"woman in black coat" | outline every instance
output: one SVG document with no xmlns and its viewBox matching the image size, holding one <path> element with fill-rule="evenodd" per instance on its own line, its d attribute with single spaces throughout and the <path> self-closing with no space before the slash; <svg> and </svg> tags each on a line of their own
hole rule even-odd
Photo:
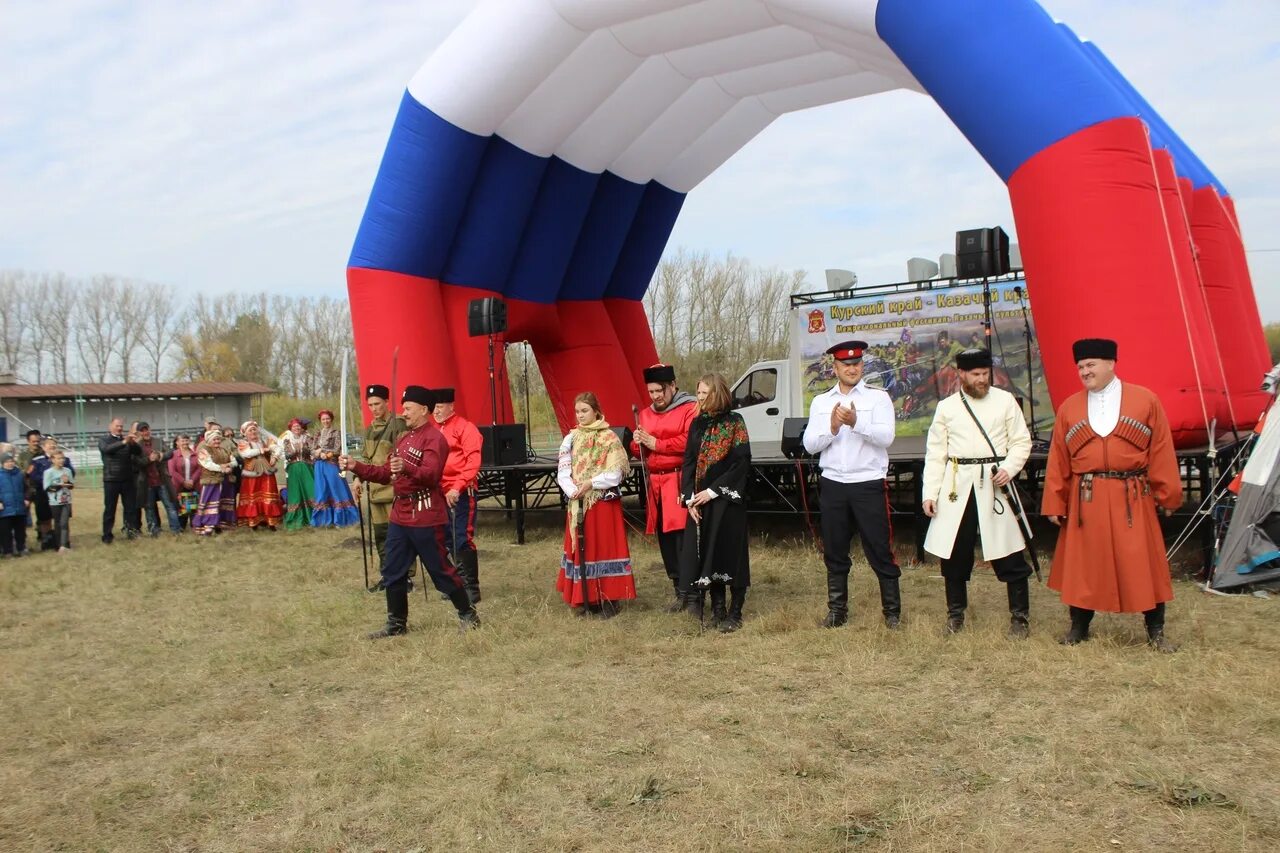
<svg viewBox="0 0 1280 853">
<path fill-rule="evenodd" d="M 740 414 L 730 411 L 731 397 L 726 381 L 718 373 L 702 375 L 697 386 L 698 412 L 690 428 L 681 477 L 681 498 L 689 510 L 681 567 L 681 588 L 688 590 L 687 608 L 702 620 L 706 590 L 711 590 L 712 624 L 727 633 L 742 626 L 742 609 L 750 579 L 746 510 L 746 487 L 751 461 L 747 430 Z M 726 588 L 733 594 L 726 613 Z"/>
</svg>

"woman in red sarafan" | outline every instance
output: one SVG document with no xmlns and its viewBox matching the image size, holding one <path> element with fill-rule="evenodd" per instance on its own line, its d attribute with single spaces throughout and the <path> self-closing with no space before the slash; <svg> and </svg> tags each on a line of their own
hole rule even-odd
<svg viewBox="0 0 1280 853">
<path fill-rule="evenodd" d="M 636 598 L 636 593 L 621 507 L 619 486 L 629 472 L 630 466 L 625 449 L 602 415 L 598 400 L 592 392 L 584 392 L 575 399 L 575 415 L 578 425 L 564 439 L 559 449 L 557 481 L 569 500 L 563 556 L 555 585 L 567 604 L 579 610 L 579 615 L 589 612 L 607 619 L 617 613 L 617 602 Z"/>
</svg>

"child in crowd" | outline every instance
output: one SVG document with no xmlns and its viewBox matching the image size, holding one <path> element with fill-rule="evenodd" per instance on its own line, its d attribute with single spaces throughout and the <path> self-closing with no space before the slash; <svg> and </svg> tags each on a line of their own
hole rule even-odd
<svg viewBox="0 0 1280 853">
<path fill-rule="evenodd" d="M 43 484 L 52 513 L 54 529 L 54 538 L 59 553 L 63 553 L 70 549 L 69 529 L 74 481 L 74 473 L 67 465 L 64 451 L 54 449 L 50 454 L 51 466 L 44 471 Z"/>
<path fill-rule="evenodd" d="M 12 453 L 0 453 L 0 555 L 10 555 L 23 556 L 29 553 L 26 547 L 26 527 L 27 517 L 25 499 L 25 478 Z"/>
</svg>

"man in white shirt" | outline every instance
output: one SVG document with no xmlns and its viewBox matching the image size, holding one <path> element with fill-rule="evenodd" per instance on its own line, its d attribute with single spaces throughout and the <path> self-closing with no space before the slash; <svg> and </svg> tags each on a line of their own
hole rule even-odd
<svg viewBox="0 0 1280 853">
<path fill-rule="evenodd" d="M 848 577 L 852 563 L 849 552 L 854 532 L 860 535 L 863 551 L 879 581 L 883 614 L 887 628 L 896 629 L 901 619 L 900 570 L 893 555 L 886 476 L 889 464 L 888 449 L 895 437 L 895 416 L 892 401 L 885 391 L 868 387 L 863 380 L 863 355 L 869 345 L 855 339 L 837 344 L 826 351 L 833 356 L 837 385 L 813 399 L 802 444 L 809 453 L 819 455 L 822 474 L 820 493 L 821 525 L 828 586 L 828 613 L 823 623 L 827 627 L 840 627 L 848 621 Z"/>
</svg>

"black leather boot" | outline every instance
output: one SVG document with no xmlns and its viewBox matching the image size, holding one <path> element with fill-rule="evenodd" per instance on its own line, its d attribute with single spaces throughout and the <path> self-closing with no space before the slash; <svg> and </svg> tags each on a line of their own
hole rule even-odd
<svg viewBox="0 0 1280 853">
<path fill-rule="evenodd" d="M 1150 610 L 1144 612 L 1144 618 L 1148 639 L 1148 645 L 1153 649 L 1162 653 L 1173 653 L 1178 650 L 1178 646 L 1167 639 L 1164 634 L 1165 603 L 1160 603 Z"/>
<path fill-rule="evenodd" d="M 471 603 L 475 604 L 481 602 L 481 593 L 478 576 L 478 552 L 474 550 L 464 550 L 459 553 L 460 568 L 465 584 L 467 594 Z"/>
<path fill-rule="evenodd" d="M 387 623 L 381 630 L 368 634 L 367 638 L 372 640 L 404 635 L 407 631 L 408 601 L 408 587 L 407 580 L 403 579 L 384 588 L 387 602 Z"/>
<path fill-rule="evenodd" d="M 675 578 L 671 579 L 674 594 L 674 598 L 672 602 L 664 608 L 664 612 L 673 614 L 679 612 L 685 608 L 685 597 L 682 593 L 679 587 L 679 581 Z"/>
<path fill-rule="evenodd" d="M 963 629 L 965 621 L 965 612 L 967 608 L 967 581 L 962 579 L 945 578 L 945 592 L 947 608 L 947 620 L 945 630 L 947 634 L 956 634 Z"/>
<path fill-rule="evenodd" d="M 1061 644 L 1070 646 L 1079 644 L 1089 639 L 1089 627 L 1095 611 L 1069 606 L 1071 625 L 1069 631 L 1060 641 Z"/>
<path fill-rule="evenodd" d="M 719 630 L 724 633 L 729 633 L 739 630 L 743 625 L 742 609 L 744 605 L 747 589 L 731 588 L 731 598 L 726 618 L 721 622 Z"/>
<path fill-rule="evenodd" d="M 720 583 L 714 583 L 710 589 L 711 609 L 711 628 L 718 628 L 723 624 L 727 617 L 726 604 L 726 593 L 724 584 Z"/>
<path fill-rule="evenodd" d="M 882 609 L 886 628 L 894 631 L 900 627 L 901 612 L 900 583 L 898 578 L 880 578 L 879 580 Z"/>
<path fill-rule="evenodd" d="M 684 598 L 684 609 L 701 623 L 704 617 L 705 599 L 705 589 L 701 587 L 693 586 L 686 594 Z"/>
<path fill-rule="evenodd" d="M 1029 583 L 1027 579 L 1007 583 L 1007 592 L 1010 614 L 1010 624 L 1008 635 L 1011 639 L 1025 639 L 1029 637 Z"/>
<path fill-rule="evenodd" d="M 829 571 L 827 575 L 828 601 L 828 612 L 823 622 L 823 627 L 833 628 L 845 625 L 848 620 L 848 575 L 833 573 Z"/>
<path fill-rule="evenodd" d="M 464 633 L 468 630 L 479 628 L 481 624 L 479 616 L 464 587 L 453 591 L 449 597 L 458 614 L 459 620 L 459 631 Z"/>
</svg>

